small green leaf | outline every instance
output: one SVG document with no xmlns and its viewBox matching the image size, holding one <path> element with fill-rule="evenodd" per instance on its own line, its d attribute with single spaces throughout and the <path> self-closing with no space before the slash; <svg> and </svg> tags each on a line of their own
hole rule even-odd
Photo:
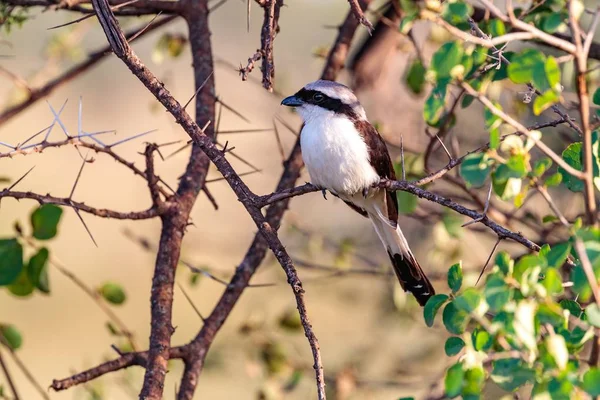
<svg viewBox="0 0 600 400">
<path fill-rule="evenodd" d="M 544 272 L 545 276 L 542 284 L 551 296 L 558 295 L 563 293 L 562 281 L 560 275 L 555 268 L 549 268 Z"/>
<path fill-rule="evenodd" d="M 501 277 L 494 275 L 490 275 L 486 283 L 484 290 L 484 295 L 488 304 L 489 304 L 491 310 L 495 312 L 500 311 L 509 301 L 512 295 L 511 289 L 509 288 Z"/>
<path fill-rule="evenodd" d="M 509 275 L 510 272 L 513 265 L 513 261 L 512 261 L 510 256 L 506 251 L 502 251 L 497 254 L 497 255 L 495 259 L 495 265 L 499 267 L 500 271 L 505 275 Z"/>
<path fill-rule="evenodd" d="M 600 107 L 600 88 L 597 88 L 594 93 L 593 96 L 592 100 L 595 105 L 599 105 Z"/>
<path fill-rule="evenodd" d="M 445 343 L 445 351 L 447 356 L 453 356 L 459 353 L 465 345 L 465 342 L 460 337 L 452 336 L 447 339 Z"/>
<path fill-rule="evenodd" d="M 462 392 L 463 400 L 469 400 L 480 399 L 482 393 L 485 380 L 485 373 L 482 367 L 476 367 L 468 369 L 465 373 L 464 381 L 465 383 Z"/>
<path fill-rule="evenodd" d="M 485 154 L 476 153 L 466 156 L 459 170 L 461 176 L 469 187 L 481 187 L 483 185 L 490 174 L 491 168 L 490 162 Z"/>
<path fill-rule="evenodd" d="M 469 316 L 467 312 L 457 308 L 454 302 L 450 302 L 444 308 L 442 317 L 444 325 L 449 333 L 456 335 L 460 335 L 464 332 L 469 320 Z"/>
<path fill-rule="evenodd" d="M 445 392 L 446 396 L 452 398 L 456 397 L 461 394 L 463 385 L 464 377 L 464 372 L 462 364 L 458 363 L 449 368 L 446 372 L 445 381 Z"/>
<path fill-rule="evenodd" d="M 551 159 L 547 157 L 543 157 L 535 162 L 533 168 L 532 172 L 535 177 L 541 177 L 552 165 L 552 161 Z"/>
<path fill-rule="evenodd" d="M 592 325 L 596 327 L 600 327 L 600 309 L 596 303 L 592 303 L 587 307 L 585 312 L 588 322 Z"/>
<path fill-rule="evenodd" d="M 117 305 L 124 303 L 126 299 L 126 295 L 124 290 L 121 285 L 113 282 L 106 282 L 99 290 L 100 294 L 104 297 L 104 299 L 110 303 Z"/>
<path fill-rule="evenodd" d="M 511 61 L 511 63 L 508 67 L 508 76 L 514 83 L 521 84 L 532 82 L 533 78 L 534 70 L 540 66 L 543 68 L 545 63 L 545 56 L 540 51 L 532 49 L 527 49 L 522 52 L 515 55 Z"/>
<path fill-rule="evenodd" d="M 57 227 L 62 213 L 62 209 L 56 205 L 48 204 L 44 204 L 36 209 L 31 215 L 31 223 L 33 230 L 33 235 L 36 239 L 45 240 L 53 238 L 57 233 Z"/>
<path fill-rule="evenodd" d="M 447 82 L 443 81 L 437 84 L 432 90 L 425 102 L 423 114 L 425 121 L 430 125 L 434 126 L 439 123 L 441 116 L 443 115 L 446 98 Z"/>
<path fill-rule="evenodd" d="M 504 24 L 502 20 L 496 19 L 491 19 L 488 23 L 488 33 L 493 37 L 497 37 L 506 34 L 506 29 Z"/>
<path fill-rule="evenodd" d="M 546 215 L 542 218 L 542 222 L 545 223 L 552 223 L 560 220 L 554 215 L 549 214 L 551 215 Z"/>
<path fill-rule="evenodd" d="M 28 295 L 32 294 L 35 288 L 33 284 L 30 280 L 28 275 L 26 269 L 22 269 L 22 270 L 17 279 L 11 283 L 8 287 L 9 291 L 16 296 L 23 297 L 30 296 Z"/>
<path fill-rule="evenodd" d="M 468 4 L 461 1 L 457 1 L 452 3 L 445 3 L 442 12 L 442 18 L 446 21 L 454 25 L 467 21 L 467 19 L 473 11 L 472 7 Z"/>
<path fill-rule="evenodd" d="M 448 281 L 448 285 L 455 294 L 460 288 L 462 284 L 463 277 L 462 266 L 460 262 L 451 266 L 448 272 L 447 281 Z"/>
<path fill-rule="evenodd" d="M 577 170 L 582 170 L 582 142 L 571 143 L 562 153 L 562 158 L 572 167 Z M 580 180 L 567 173 L 563 168 L 559 167 L 558 170 L 561 173 L 564 184 L 566 185 L 568 189 L 574 192 L 582 192 L 584 188 L 584 183 Z"/>
<path fill-rule="evenodd" d="M 559 303 L 563 309 L 569 310 L 570 314 L 576 317 L 576 318 L 580 318 L 583 314 L 583 310 L 579 304 L 575 301 L 567 299 L 563 299 Z"/>
<path fill-rule="evenodd" d="M 559 101 L 560 97 L 558 93 L 551 89 L 547 89 L 542 95 L 536 97 L 534 101 L 533 108 L 534 115 L 540 115 L 541 113 L 555 104 Z"/>
<path fill-rule="evenodd" d="M 505 178 L 522 178 L 526 176 L 528 172 L 528 166 L 529 168 L 528 162 L 526 159 L 525 154 L 520 153 L 511 155 L 507 161 L 506 166 L 512 172 Z"/>
<path fill-rule="evenodd" d="M 475 288 L 468 288 L 462 292 L 454 301 L 457 308 L 469 313 L 475 310 L 479 305 L 481 301 L 482 296 L 480 292 Z"/>
<path fill-rule="evenodd" d="M 549 266 L 555 268 L 559 268 L 563 265 L 571 251 L 571 247 L 570 243 L 566 242 L 565 243 L 561 243 L 554 245 L 548 254 L 546 258 Z"/>
<path fill-rule="evenodd" d="M 491 375 L 492 380 L 503 389 L 509 391 L 513 391 L 527 382 L 532 381 L 535 377 L 535 373 L 530 369 L 519 359 L 501 359 L 493 362 L 493 369 Z"/>
<path fill-rule="evenodd" d="M 432 328 L 434 321 L 435 317 L 440 307 L 448 300 L 448 296 L 444 294 L 437 294 L 429 298 L 424 308 L 424 318 L 427 326 Z"/>
<path fill-rule="evenodd" d="M 560 12 L 553 12 L 543 19 L 542 28 L 545 32 L 550 33 L 555 33 L 558 29 L 565 21 L 567 17 L 566 13 Z"/>
<path fill-rule="evenodd" d="M 15 239 L 2 239 L 0 242 L 0 286 L 8 285 L 15 281 L 20 274 L 23 268 L 23 249 L 20 243 Z"/>
<path fill-rule="evenodd" d="M 424 87 L 426 70 L 425 68 L 419 59 L 416 59 L 411 65 L 405 77 L 406 83 L 409 88 L 413 93 L 418 94 L 422 93 Z"/>
<path fill-rule="evenodd" d="M 600 396 L 600 369 L 596 367 L 592 367 L 583 375 L 583 389 L 589 394 L 594 397 Z"/>
<path fill-rule="evenodd" d="M 451 77 L 453 68 L 460 64 L 463 56 L 463 50 L 461 42 L 457 41 L 453 41 L 443 44 L 434 54 L 431 60 L 430 69 L 436 73 L 436 79 L 438 80 Z"/>
<path fill-rule="evenodd" d="M 546 179 L 545 184 L 546 186 L 550 187 L 559 185 L 562 181 L 562 174 L 559 172 L 557 172 Z"/>
<path fill-rule="evenodd" d="M 480 351 L 485 351 L 489 349 L 492 345 L 493 341 L 488 332 L 484 330 L 480 330 L 476 329 L 472 335 L 472 340 L 475 350 Z"/>
<path fill-rule="evenodd" d="M 5 343 L 9 347 L 13 350 L 18 350 L 21 346 L 23 341 L 22 336 L 18 329 L 14 325 L 6 324 L 0 324 L 0 335 Z"/>
<path fill-rule="evenodd" d="M 29 276 L 29 279 L 34 286 L 44 293 L 50 293 L 50 292 L 47 263 L 49 256 L 49 251 L 45 248 L 41 248 L 37 253 L 30 258 L 27 268 L 27 272 Z"/>
</svg>

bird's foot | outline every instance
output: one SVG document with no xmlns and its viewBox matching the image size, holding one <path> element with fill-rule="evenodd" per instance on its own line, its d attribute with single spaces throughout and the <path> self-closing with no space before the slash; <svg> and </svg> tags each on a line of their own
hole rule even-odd
<svg viewBox="0 0 600 400">
<path fill-rule="evenodd" d="M 327 193 L 326 189 L 322 189 L 321 191 L 324 199 L 327 200 Z"/>
</svg>

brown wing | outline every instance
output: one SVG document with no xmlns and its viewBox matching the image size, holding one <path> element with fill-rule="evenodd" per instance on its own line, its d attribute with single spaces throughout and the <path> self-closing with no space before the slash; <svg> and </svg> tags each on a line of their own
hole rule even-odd
<svg viewBox="0 0 600 400">
<path fill-rule="evenodd" d="M 369 150 L 370 163 L 381 178 L 396 180 L 396 176 L 387 147 L 383 139 L 374 127 L 367 121 L 355 121 L 355 126 L 365 141 Z M 389 220 L 397 224 L 398 216 L 398 208 L 396 192 L 386 191 L 386 200 Z"/>
</svg>

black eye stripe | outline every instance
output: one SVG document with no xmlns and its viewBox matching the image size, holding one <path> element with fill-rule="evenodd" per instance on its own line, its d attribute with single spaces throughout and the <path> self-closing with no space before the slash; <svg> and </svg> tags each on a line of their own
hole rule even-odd
<svg viewBox="0 0 600 400">
<path fill-rule="evenodd" d="M 312 104 L 334 112 L 337 114 L 343 114 L 352 119 L 360 119 L 352 107 L 342 102 L 341 100 L 333 98 L 317 90 L 309 90 L 303 88 L 294 95 L 299 98 L 304 102 L 308 104 Z M 315 95 L 321 95 L 323 99 Z"/>
</svg>

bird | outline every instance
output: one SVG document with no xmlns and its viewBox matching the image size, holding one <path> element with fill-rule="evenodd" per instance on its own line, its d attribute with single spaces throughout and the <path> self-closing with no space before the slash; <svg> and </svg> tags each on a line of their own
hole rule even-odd
<svg viewBox="0 0 600 400">
<path fill-rule="evenodd" d="M 414 256 L 398 223 L 398 206 L 396 193 L 376 186 L 382 179 L 395 180 L 396 176 L 389 152 L 382 137 L 368 120 L 364 109 L 350 88 L 337 82 L 326 80 L 318 80 L 308 84 L 291 96 L 287 97 L 280 103 L 285 106 L 293 107 L 303 120 L 300 138 L 302 157 L 309 174 L 311 182 L 325 193 L 325 189 L 342 200 L 352 209 L 370 220 L 390 259 L 394 271 L 403 290 L 412 294 L 420 305 L 424 306 L 429 298 L 436 294 L 434 288 Z"/>
</svg>

